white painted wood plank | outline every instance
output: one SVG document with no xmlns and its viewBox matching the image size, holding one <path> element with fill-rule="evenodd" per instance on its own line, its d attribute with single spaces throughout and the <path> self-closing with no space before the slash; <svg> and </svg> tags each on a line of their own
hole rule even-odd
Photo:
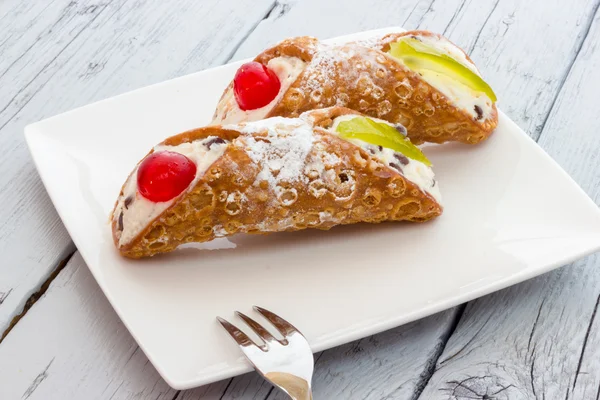
<svg viewBox="0 0 600 400">
<path fill-rule="evenodd" d="M 598 0 L 578 0 L 571 2 L 566 6 L 561 0 L 535 1 L 504 0 L 491 2 L 468 1 L 447 30 L 447 35 L 467 50 L 491 85 L 497 91 L 500 107 L 521 127 L 533 137 L 537 139 L 544 126 L 548 113 L 582 43 L 584 35 L 598 4 Z M 478 14 L 478 21 L 484 28 L 471 27 L 472 13 Z"/>
<path fill-rule="evenodd" d="M 160 377 L 123 325 L 102 293 L 81 257 L 77 253 L 50 287 L 45 295 L 16 326 L 0 345 L 0 398 L 8 400 L 15 399 L 43 400 L 58 399 L 160 399 L 171 400 L 176 394 Z"/>
<path fill-rule="evenodd" d="M 0 20 L 0 146 L 10 157 L 0 157 L 0 300 L 0 334 L 4 331 L 15 314 L 19 313 L 28 297 L 40 286 L 60 260 L 73 251 L 71 242 L 45 192 L 24 144 L 23 127 L 27 124 L 79 106 L 133 89 L 219 64 L 227 60 L 238 44 L 273 5 L 273 0 L 222 2 L 217 0 L 203 1 L 137 1 L 114 0 L 101 3 L 95 0 L 54 0 L 52 4 L 45 2 L 11 2 L 11 7 Z"/>
<path fill-rule="evenodd" d="M 232 59 L 237 60 L 245 58 L 251 58 L 264 49 L 288 37 L 308 35 L 324 39 L 363 31 L 391 26 L 402 26 L 413 27 L 426 13 L 434 11 L 429 9 L 430 0 L 392 1 L 388 0 L 372 2 L 367 5 L 361 0 L 345 0 L 342 6 L 339 2 L 325 2 L 317 0 L 283 1 L 284 6 L 277 7 L 268 18 L 261 22 L 235 53 Z M 444 10 L 453 9 L 460 1 L 452 0 L 444 3 Z"/>
<path fill-rule="evenodd" d="M 386 393 L 391 393 L 392 398 L 407 398 L 409 391 L 403 392 L 393 392 L 390 388 L 395 384 L 402 384 L 404 375 L 407 368 L 403 366 L 401 356 L 402 344 L 408 344 L 412 343 L 403 340 L 398 346 L 394 340 L 390 340 L 390 347 L 385 347 L 383 352 L 377 349 L 367 346 L 365 351 L 356 356 L 356 359 L 350 360 L 344 355 L 346 351 L 356 345 L 356 343 L 345 346 L 331 351 L 324 354 L 325 360 L 329 357 L 333 360 L 329 363 L 323 361 L 324 368 L 319 362 L 317 367 L 319 372 L 315 379 L 316 388 L 322 387 L 322 391 L 330 396 L 329 398 L 352 398 L 353 393 L 360 393 L 357 398 L 370 392 L 366 389 L 373 389 L 372 382 L 377 382 L 381 391 L 390 390 Z M 432 23 L 437 31 L 442 29 L 437 27 L 445 26 L 448 24 L 453 27 L 452 17 L 455 21 L 461 19 L 463 24 L 469 22 L 468 15 L 464 18 L 462 13 L 474 13 L 471 21 L 469 27 L 477 26 L 477 21 L 482 26 L 486 18 L 478 18 L 480 12 L 486 6 L 491 10 L 495 4 L 487 3 L 481 5 L 483 8 L 473 7 L 469 8 L 469 3 L 464 5 L 461 12 L 455 17 L 453 10 L 446 7 L 446 3 L 438 8 L 440 14 L 443 10 L 446 20 L 438 16 L 435 2 L 432 7 L 429 7 L 430 2 L 413 2 L 413 6 L 408 12 L 408 17 L 412 24 L 416 24 L 423 20 L 422 24 Z M 232 381 L 224 398 L 262 398 L 269 392 L 268 387 L 254 375 L 246 375 Z M 365 368 L 354 368 L 354 364 L 363 365 L 368 365 L 372 359 L 380 360 L 385 358 L 382 356 L 387 356 L 389 361 L 395 365 L 401 366 L 399 374 L 386 377 L 388 379 L 378 380 L 379 375 L 382 374 L 382 370 L 375 368 L 364 374 Z M 188 398 L 219 398 L 222 391 L 227 385 L 227 381 L 217 384 L 187 392 L 182 392 L 179 397 Z M 348 16 L 355 15 L 353 20 L 346 20 L 346 24 L 341 25 L 338 23 L 331 25 L 344 28 L 353 27 L 356 28 L 337 32 L 331 35 L 346 33 L 357 30 L 356 26 L 361 22 L 356 22 L 361 17 L 356 11 L 361 9 L 357 1 L 355 5 L 352 1 L 348 5 L 350 11 L 343 11 L 344 15 Z M 9 343 L 8 340 L 12 335 L 13 339 L 21 336 L 14 333 L 21 329 L 21 324 L 24 324 L 32 318 L 35 322 L 27 322 L 35 328 L 27 328 L 34 330 L 42 330 L 47 326 L 43 323 L 36 323 L 39 317 L 34 314 L 33 318 L 29 313 L 22 322 L 18 324 L 14 330 L 0 347 L 0 364 L 2 357 L 2 353 L 5 343 Z M 128 374 L 117 370 L 110 372 L 102 371 L 108 374 L 97 377 L 100 375 L 97 371 L 93 371 L 85 375 L 92 376 L 92 381 L 104 379 L 107 383 L 116 376 L 120 376 Z M 94 357 L 87 354 L 79 354 L 81 358 L 78 362 L 75 356 L 69 363 L 73 365 L 71 372 L 74 380 L 81 379 L 78 372 L 80 363 L 85 364 L 89 358 L 86 357 Z M 136 379 L 141 382 L 141 386 L 136 386 L 136 390 L 152 386 L 156 384 L 152 377 L 147 379 L 138 375 Z M 393 18 L 385 14 L 386 8 L 378 4 L 373 7 L 375 8 L 380 7 L 382 11 L 372 14 L 384 21 L 386 17 L 388 21 Z M 49 291 L 46 297 L 41 300 L 32 310 L 33 311 L 57 296 L 53 292 Z M 60 298 L 53 305 L 49 314 L 56 314 L 55 309 L 62 309 L 62 303 L 66 301 L 61 297 L 56 298 Z M 29 374 L 29 376 L 36 377 L 43 369 L 48 364 L 38 363 L 31 363 L 37 367 L 41 367 Z M 284 19 L 289 15 L 293 15 L 294 9 L 293 7 L 288 14 L 281 16 L 279 24 L 290 25 L 294 22 Z M 410 329 L 403 327 L 393 331 L 387 332 L 381 335 L 397 335 L 401 336 L 403 329 Z M 317 19 L 311 27 L 314 30 L 320 29 L 321 25 L 328 25 Z M 104 323 L 108 326 L 113 326 L 117 322 L 105 316 Z M 372 20 L 372 28 L 396 24 L 396 22 L 388 22 L 376 25 Z M 394 10 L 400 11 L 405 10 L 392 7 L 404 7 L 400 5 L 391 4 L 387 11 Z M 18 341 L 22 349 L 27 349 L 27 341 Z M 306 24 L 306 20 L 298 19 L 295 24 Z M 430 326 L 437 329 L 441 326 L 438 322 Z M 509 82 L 512 85 L 523 84 L 523 80 L 515 83 Z M 97 351 L 101 352 L 106 350 L 102 347 L 98 346 Z M 274 35 L 278 34 L 274 27 L 270 28 Z M 312 13 L 306 12 L 298 12 L 300 16 Z M 44 384 L 40 384 L 36 391 L 42 390 Z M 457 11 L 462 3 L 455 2 Z M 334 29 L 330 26 L 325 26 L 322 29 Z M 127 393 L 123 392 L 122 398 L 127 398 Z M 103 295 L 98 293 L 92 296 L 98 297 Z M 412 371 L 408 371 L 412 377 L 415 375 Z M 109 333 L 104 340 L 112 337 Z M 316 2 L 313 2 L 311 7 L 316 7 Z M 418 338 L 418 336 L 410 336 L 410 339 Z M 575 40 L 577 35 L 572 35 L 572 39 Z M 0 368 L 0 380 L 3 376 Z M 304 7 L 304 2 L 297 5 Z M 38 392 L 43 394 L 47 394 L 51 392 Z M 241 47 L 240 54 L 245 50 Z M 422 26 L 426 28 L 431 28 L 427 25 Z M 262 23 L 258 28 L 262 30 Z M 340 351 L 340 353 L 336 356 L 336 351 Z M 131 383 L 124 383 L 125 387 Z M 272 14 L 273 19 L 277 13 Z M 337 376 L 334 374 L 342 371 Z M 324 373 L 320 372 L 323 367 Z M 96 318 L 100 319 L 103 317 L 99 316 Z M 397 18 L 398 13 L 393 17 Z M 529 31 L 529 35 L 534 34 Z M 567 46 L 564 42 L 562 46 Z M 113 313 L 113 318 L 117 317 Z M 383 363 L 383 368 L 387 365 Z M 347 383 L 352 381 L 352 385 Z M 376 394 L 382 392 L 372 392 Z M 310 6 L 312 3 L 306 3 Z M 418 342 L 419 345 L 424 342 Z M 561 60 L 566 62 L 569 60 Z M 427 343 L 431 344 L 431 340 Z"/>
<path fill-rule="evenodd" d="M 231 379 L 206 386 L 181 392 L 177 400 L 194 400 L 198 399 L 223 400 L 244 399 L 261 400 L 266 399 L 269 394 L 274 388 L 256 373 L 248 373 L 231 380 Z M 212 392 L 208 395 L 204 394 L 207 390 Z M 219 392 L 214 389 L 218 384 Z"/>
<path fill-rule="evenodd" d="M 597 313 L 600 300 L 600 255 L 596 254 L 557 271 L 470 303 L 455 333 L 451 338 L 423 395 L 423 399 L 480 398 L 485 394 L 501 399 L 598 399 L 600 394 L 600 317 Z M 592 27 L 549 117 L 539 143 L 552 157 L 556 159 L 596 202 L 600 205 L 600 138 L 597 134 L 597 94 L 600 90 L 600 14 L 596 13 Z"/>
</svg>

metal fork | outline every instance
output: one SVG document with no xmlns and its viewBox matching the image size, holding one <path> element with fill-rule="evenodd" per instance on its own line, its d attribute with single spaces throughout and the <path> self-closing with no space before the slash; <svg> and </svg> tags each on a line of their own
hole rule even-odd
<svg viewBox="0 0 600 400">
<path fill-rule="evenodd" d="M 246 357 L 263 377 L 295 400 L 312 400 L 311 382 L 314 368 L 314 360 L 312 351 L 305 337 L 291 324 L 277 315 L 256 305 L 253 309 L 266 318 L 280 333 L 284 339 L 280 340 L 275 338 L 259 323 L 242 313 L 235 311 L 237 315 L 263 340 L 263 344 L 258 344 L 253 341 L 242 331 L 221 317 L 216 318 L 240 347 Z"/>
</svg>

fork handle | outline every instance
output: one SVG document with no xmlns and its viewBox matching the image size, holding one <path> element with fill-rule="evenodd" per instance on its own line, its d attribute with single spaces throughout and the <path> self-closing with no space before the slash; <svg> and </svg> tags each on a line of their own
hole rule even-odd
<svg viewBox="0 0 600 400">
<path fill-rule="evenodd" d="M 299 397 L 297 397 L 288 393 L 290 396 L 291 400 L 311 400 L 313 399 L 312 394 L 311 392 L 303 394 Z"/>
<path fill-rule="evenodd" d="M 273 372 L 265 374 L 265 377 L 272 383 L 288 394 L 292 400 L 312 400 L 312 391 L 309 382 L 295 375 L 282 372 Z"/>
<path fill-rule="evenodd" d="M 291 399 L 294 400 L 311 400 L 313 399 L 312 395 L 312 392 L 309 388 L 307 393 L 306 391 L 297 394 L 290 394 Z"/>
</svg>

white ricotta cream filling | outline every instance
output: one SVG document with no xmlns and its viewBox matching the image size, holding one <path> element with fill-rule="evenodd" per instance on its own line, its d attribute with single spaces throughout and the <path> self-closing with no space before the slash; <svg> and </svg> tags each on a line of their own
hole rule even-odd
<svg viewBox="0 0 600 400">
<path fill-rule="evenodd" d="M 154 202 L 147 199 L 139 193 L 137 183 L 137 174 L 140 163 L 130 176 L 124 186 L 123 194 L 119 199 L 113 215 L 114 221 L 123 228 L 118 239 L 119 246 L 123 246 L 135 238 L 152 221 L 173 204 L 175 200 L 193 188 L 209 167 L 224 153 L 228 143 L 210 143 L 217 137 L 211 136 L 204 139 L 173 146 L 158 145 L 154 148 L 154 152 L 167 151 L 175 152 L 185 155 L 196 165 L 196 175 L 186 190 L 176 197 L 166 202 Z"/>
<path fill-rule="evenodd" d="M 407 157 L 391 149 L 376 145 L 357 139 L 344 139 L 360 147 L 387 166 L 396 170 L 400 173 L 407 179 L 417 185 L 421 191 L 430 195 L 441 205 L 442 201 L 439 185 L 435 179 L 432 168 L 419 161 Z M 354 119 L 358 115 L 344 115 L 334 119 L 330 132 L 338 136 L 337 127 L 340 122 Z M 386 121 L 374 118 L 372 120 L 394 126 Z M 406 164 L 404 164 L 399 160 L 403 160 Z"/>
<path fill-rule="evenodd" d="M 422 70 L 418 72 L 426 82 L 446 96 L 452 103 L 475 119 L 483 122 L 492 116 L 493 107 L 493 102 L 485 93 L 476 91 L 466 85 L 438 72 L 427 70 Z M 435 48 L 438 52 L 449 56 L 478 75 L 481 76 L 475 65 L 469 61 L 463 51 L 446 39 L 430 36 L 414 35 L 414 37 L 429 46 Z M 402 63 L 400 59 L 393 57 L 397 62 Z"/>
<path fill-rule="evenodd" d="M 230 87 L 219 102 L 212 124 L 226 124 L 247 121 L 254 121 L 264 119 L 267 115 L 281 99 L 285 93 L 296 80 L 300 74 L 306 67 L 306 63 L 300 59 L 295 57 L 282 56 L 271 59 L 266 66 L 273 71 L 277 76 L 280 82 L 280 89 L 278 95 L 268 104 L 263 107 L 257 109 L 244 111 L 239 106 L 235 98 L 233 87 Z"/>
</svg>

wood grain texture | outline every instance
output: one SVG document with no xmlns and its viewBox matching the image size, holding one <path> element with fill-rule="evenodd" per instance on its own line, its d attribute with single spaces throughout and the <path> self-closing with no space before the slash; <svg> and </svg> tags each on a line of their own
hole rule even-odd
<svg viewBox="0 0 600 400">
<path fill-rule="evenodd" d="M 54 399 L 154 399 L 171 400 L 176 393 L 160 377 L 121 322 L 99 288 L 81 257 L 77 253 L 53 282 L 42 300 L 37 303 L 10 333 L 0 346 L 0 398 L 8 400 L 17 399 L 41 400 Z"/>
<path fill-rule="evenodd" d="M 15 314 L 19 313 L 28 297 L 37 290 L 63 258 L 74 250 L 72 243 L 48 198 L 25 146 L 23 132 L 25 125 L 67 110 L 140 87 L 223 63 L 228 60 L 240 41 L 244 38 L 273 6 L 273 0 L 231 2 L 207 1 L 134 1 L 116 0 L 101 2 L 96 0 L 19 2 L 15 0 L 1 4 L 0 14 L 0 147 L 12 155 L 0 158 L 0 253 L 0 332 L 4 331 Z"/>
<path fill-rule="evenodd" d="M 598 399 L 600 392 L 600 316 L 598 312 L 600 300 L 600 256 L 596 254 L 564 268 L 470 303 L 454 334 L 449 341 L 423 396 L 429 399 L 482 399 L 487 394 L 488 398 L 507 399 Z M 586 39 L 555 102 L 538 142 L 582 187 L 596 202 L 600 205 L 600 139 L 596 133 L 597 112 L 592 105 L 600 88 L 600 50 L 597 45 L 600 34 L 600 14 L 596 13 Z"/>
<path fill-rule="evenodd" d="M 380 1 L 367 6 L 360 0 L 347 0 L 344 5 L 308 0 L 272 3 L 228 2 L 128 3 L 74 3 L 78 5 L 110 7 L 91 20 L 59 55 L 52 41 L 66 44 L 75 32 L 59 32 L 38 49 L 35 34 L 22 42 L 14 37 L 42 31 L 53 23 L 82 23 L 78 13 L 57 14 L 57 3 L 66 10 L 70 3 L 54 0 L 54 21 L 45 20 L 44 7 L 12 1 L 0 4 L 0 28 L 4 27 L 10 13 L 11 30 L 0 29 L 0 51 L 14 48 L 10 63 L 0 56 L 0 76 L 20 63 L 32 45 L 37 57 L 48 57 L 29 78 L 33 92 L 19 93 L 20 87 L 8 85 L 21 109 L 6 101 L 1 77 L 0 109 L 16 111 L 15 117 L 0 112 L 0 143 L 16 150 L 14 165 L 0 159 L 0 188 L 14 188 L 15 194 L 0 189 L 0 201 L 9 203 L 10 214 L 0 214 L 2 242 L 11 268 L 1 263 L 0 292 L 10 293 L 0 308 L 0 324 L 15 312 L 69 249 L 69 240 L 45 195 L 22 144 L 21 133 L 24 124 L 103 97 L 233 59 L 251 56 L 266 46 L 290 35 L 311 34 L 324 38 L 393 24 L 445 32 L 451 39 L 468 50 L 499 94 L 501 107 L 535 138 L 543 131 L 541 142 L 554 141 L 548 150 L 596 197 L 598 193 L 598 168 L 585 169 L 578 152 L 594 162 L 599 144 L 592 134 L 594 117 L 593 87 L 576 107 L 569 104 L 588 83 L 584 78 L 578 86 L 569 84 L 578 70 L 586 70 L 582 58 L 593 59 L 595 41 L 581 48 L 597 3 L 590 0 L 577 0 L 568 7 L 540 0 L 524 4 L 515 0 Z M 562 361 L 572 366 L 571 358 L 580 358 L 578 379 L 569 383 L 571 398 L 586 398 L 599 380 L 594 368 L 599 340 L 593 304 L 599 291 L 583 283 L 595 279 L 588 260 L 557 272 L 575 271 L 547 282 L 549 275 L 513 288 L 505 298 L 472 302 L 437 366 L 438 370 L 429 381 L 429 371 L 442 349 L 458 310 L 451 310 L 382 334 L 324 352 L 318 359 L 314 384 L 316 398 L 371 399 L 385 398 L 404 399 L 417 398 L 422 386 L 429 382 L 421 398 L 483 398 L 486 389 L 490 398 L 535 398 L 548 386 L 548 379 L 557 379 Z M 119 321 L 77 254 L 41 299 L 0 345 L 0 398 L 84 398 L 247 399 L 283 398 L 254 373 L 188 391 L 175 392 L 166 387 Z M 499 365 L 508 370 L 499 380 L 477 371 L 475 392 L 464 389 L 460 372 L 506 354 L 507 363 Z M 537 361 L 528 364 L 510 353 L 512 345 L 520 340 Z M 531 391 L 514 391 L 506 376 L 523 382 L 534 372 Z M 576 121 L 558 113 L 566 105 L 575 116 L 584 108 L 588 117 Z M 578 323 L 580 328 L 557 330 L 556 315 L 572 315 L 559 324 Z M 576 127 L 581 131 L 579 148 L 563 132 Z M 586 35 L 598 39 L 597 28 Z M 485 343 L 497 331 L 497 341 Z M 537 299 L 532 293 L 550 291 Z M 523 322 L 515 328 L 515 318 Z M 464 358 L 464 364 L 452 364 Z"/>
</svg>

